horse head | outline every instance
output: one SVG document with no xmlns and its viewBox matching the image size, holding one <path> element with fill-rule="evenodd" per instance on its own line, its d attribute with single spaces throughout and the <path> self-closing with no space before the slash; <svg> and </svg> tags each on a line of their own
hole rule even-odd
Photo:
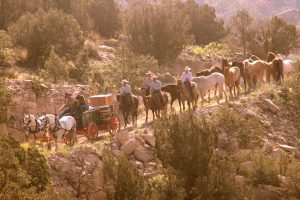
<svg viewBox="0 0 300 200">
<path fill-rule="evenodd" d="M 25 113 L 24 115 L 22 128 L 25 132 L 25 135 L 27 138 L 31 127 L 35 126 L 34 125 L 34 122 L 36 122 L 36 118 L 35 116 L 31 114 L 27 114 Z M 37 124 L 36 125 L 37 127 Z"/>
</svg>

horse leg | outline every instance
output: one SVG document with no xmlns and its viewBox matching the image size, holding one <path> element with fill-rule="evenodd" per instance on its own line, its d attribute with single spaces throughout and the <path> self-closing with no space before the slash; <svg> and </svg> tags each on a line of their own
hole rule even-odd
<svg viewBox="0 0 300 200">
<path fill-rule="evenodd" d="M 149 121 L 148 120 L 148 109 L 146 109 L 146 118 L 145 122 Z"/>
<path fill-rule="evenodd" d="M 155 119 L 155 115 L 156 113 L 155 112 L 157 111 L 152 110 L 153 122 Z"/>
<path fill-rule="evenodd" d="M 182 105 L 180 98 L 178 98 L 179 105 L 180 109 L 180 113 L 182 113 L 182 108 L 181 103 Z"/>
</svg>

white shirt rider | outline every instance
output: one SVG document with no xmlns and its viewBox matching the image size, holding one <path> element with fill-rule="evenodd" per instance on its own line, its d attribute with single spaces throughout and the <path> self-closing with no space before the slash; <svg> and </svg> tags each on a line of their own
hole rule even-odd
<svg viewBox="0 0 300 200">
<path fill-rule="evenodd" d="M 186 70 L 186 71 L 183 72 L 181 78 L 181 79 L 183 82 L 188 81 L 190 81 L 191 82 L 193 78 L 192 73 L 191 72 Z"/>
<path fill-rule="evenodd" d="M 151 92 L 152 94 L 154 90 L 161 90 L 161 82 L 158 80 L 156 79 L 152 81 L 151 88 Z"/>
<path fill-rule="evenodd" d="M 126 83 L 125 85 L 124 83 L 120 91 L 121 95 L 127 94 L 131 94 L 131 89 L 130 85 Z"/>
</svg>

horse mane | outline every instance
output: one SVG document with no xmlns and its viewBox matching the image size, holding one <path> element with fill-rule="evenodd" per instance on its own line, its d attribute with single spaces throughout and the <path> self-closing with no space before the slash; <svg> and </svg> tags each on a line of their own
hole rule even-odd
<svg viewBox="0 0 300 200">
<path fill-rule="evenodd" d="M 258 60 L 262 60 L 262 59 L 255 55 L 251 55 L 249 59 L 250 59 L 254 61 Z"/>
<path fill-rule="evenodd" d="M 278 57 L 277 56 L 276 54 L 272 52 L 268 52 L 267 62 L 271 62 Z"/>
</svg>

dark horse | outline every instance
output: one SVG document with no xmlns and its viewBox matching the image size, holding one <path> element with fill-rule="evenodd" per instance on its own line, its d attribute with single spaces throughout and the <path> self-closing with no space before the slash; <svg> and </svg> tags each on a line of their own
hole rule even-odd
<svg viewBox="0 0 300 200">
<path fill-rule="evenodd" d="M 171 97 L 171 108 L 173 104 L 176 99 L 177 99 L 180 107 L 180 112 L 182 112 L 181 101 L 180 92 L 177 84 L 168 84 L 170 85 L 166 85 L 161 88 L 161 91 L 169 93 Z"/>
<path fill-rule="evenodd" d="M 147 96 L 146 93 L 146 88 L 140 88 L 140 92 L 141 92 L 143 98 L 143 102 L 145 107 L 146 113 L 146 118 L 145 120 L 147 123 L 148 119 L 148 110 L 151 110 L 152 112 L 153 120 L 155 120 L 155 117 L 160 118 L 161 112 L 162 111 L 165 113 L 167 113 L 167 109 L 168 97 L 166 93 L 162 93 L 163 98 L 164 100 L 164 104 L 162 104 L 162 103 L 158 95 L 159 94 L 154 94 Z"/>
<path fill-rule="evenodd" d="M 119 93 L 117 96 L 117 99 L 119 103 L 120 103 L 119 108 L 121 111 L 123 116 L 125 129 L 129 123 L 128 117 L 131 112 L 132 120 L 132 125 L 134 125 L 135 119 L 137 123 L 138 110 L 139 102 L 137 96 L 133 95 L 132 94 L 133 100 L 133 101 L 131 104 L 128 100 L 128 99 L 123 96 L 122 97 Z M 121 100 L 121 98 L 125 98 Z"/>
</svg>

